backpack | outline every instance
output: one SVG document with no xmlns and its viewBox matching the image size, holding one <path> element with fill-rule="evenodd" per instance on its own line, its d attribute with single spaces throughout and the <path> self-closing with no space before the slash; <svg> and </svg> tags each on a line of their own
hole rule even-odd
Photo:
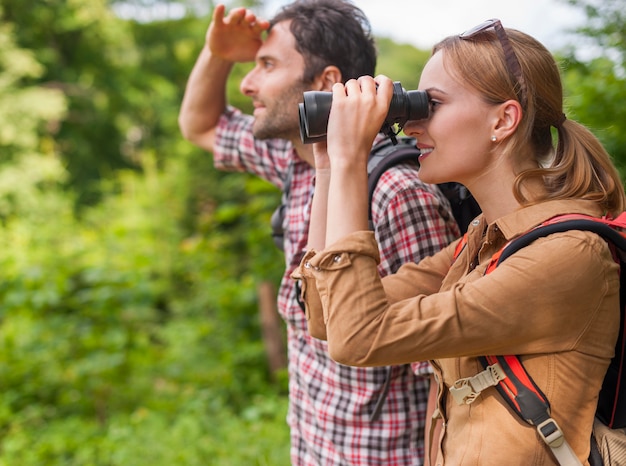
<svg viewBox="0 0 626 466">
<path fill-rule="evenodd" d="M 387 138 L 374 145 L 370 154 L 367 167 L 368 175 L 368 218 L 370 229 L 374 230 L 371 208 L 373 195 L 378 181 L 383 174 L 390 168 L 401 163 L 414 163 L 416 167 L 419 167 L 418 159 L 420 152 L 416 145 L 416 139 L 409 137 L 398 137 L 393 139 Z M 465 186 L 454 182 L 437 184 L 450 203 L 453 215 L 462 234 L 466 232 L 469 224 L 481 211 L 477 203 Z M 284 231 L 283 225 L 286 206 L 288 202 L 293 169 L 290 164 L 285 181 L 281 203 L 274 212 L 271 219 L 272 235 L 275 245 L 283 251 Z"/>
<path fill-rule="evenodd" d="M 484 273 L 489 273 L 514 253 L 539 238 L 555 233 L 574 229 L 591 231 L 603 237 L 609 244 L 620 267 L 620 330 L 615 349 L 615 354 L 609 366 L 600 392 L 591 442 L 591 451 L 589 459 L 591 466 L 626 465 L 626 357 L 626 335 L 624 326 L 626 310 L 626 274 L 624 266 L 626 255 L 626 234 L 618 229 L 626 229 L 626 212 L 616 219 L 598 218 L 576 214 L 557 216 L 512 240 L 493 256 Z M 457 381 L 449 390 L 459 404 L 470 404 L 483 389 L 494 386 L 513 410 L 523 421 L 536 428 L 541 438 L 550 448 L 560 465 L 580 465 L 556 421 L 550 416 L 550 404 L 546 397 L 534 383 L 516 355 L 502 356 L 487 356 L 479 358 L 485 370 L 476 376 Z M 454 257 L 458 256 L 465 245 L 466 234 L 457 247 Z"/>
</svg>

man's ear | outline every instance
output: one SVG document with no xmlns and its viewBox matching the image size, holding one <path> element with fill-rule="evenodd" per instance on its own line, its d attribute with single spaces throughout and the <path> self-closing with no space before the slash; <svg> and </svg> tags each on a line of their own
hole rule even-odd
<svg viewBox="0 0 626 466">
<path fill-rule="evenodd" d="M 341 72 L 338 67 L 333 65 L 329 65 L 318 75 L 314 81 L 313 86 L 315 90 L 324 91 L 331 91 L 333 84 L 338 82 L 342 82 L 342 76 Z"/>
<path fill-rule="evenodd" d="M 519 102 L 515 100 L 509 100 L 499 105 L 497 112 L 497 119 L 493 133 L 497 138 L 498 140 L 502 140 L 508 137 L 515 132 L 522 119 L 523 111 Z"/>
</svg>

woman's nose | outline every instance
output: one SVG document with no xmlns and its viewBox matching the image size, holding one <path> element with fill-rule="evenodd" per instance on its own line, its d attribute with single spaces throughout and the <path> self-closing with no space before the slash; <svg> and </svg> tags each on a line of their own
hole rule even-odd
<svg viewBox="0 0 626 466">
<path fill-rule="evenodd" d="M 423 127 L 424 120 L 408 120 L 403 127 L 403 131 L 407 136 L 411 136 L 415 137 L 420 134 L 424 134 L 424 125 Z"/>
</svg>

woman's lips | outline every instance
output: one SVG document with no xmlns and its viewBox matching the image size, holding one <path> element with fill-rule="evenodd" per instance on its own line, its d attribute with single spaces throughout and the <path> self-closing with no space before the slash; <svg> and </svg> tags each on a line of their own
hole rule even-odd
<svg viewBox="0 0 626 466">
<path fill-rule="evenodd" d="M 422 159 L 427 157 L 433 150 L 433 148 L 429 147 L 421 147 L 420 150 L 420 154 L 419 158 Z"/>
</svg>

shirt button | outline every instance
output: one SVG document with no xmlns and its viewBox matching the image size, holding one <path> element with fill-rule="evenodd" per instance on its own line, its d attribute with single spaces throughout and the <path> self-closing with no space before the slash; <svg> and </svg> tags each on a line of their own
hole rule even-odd
<svg viewBox="0 0 626 466">
<path fill-rule="evenodd" d="M 341 261 L 341 256 L 339 255 L 335 255 L 333 259 L 334 262 L 337 263 Z"/>
<path fill-rule="evenodd" d="M 480 225 L 480 221 L 479 219 L 475 219 L 472 221 L 472 225 L 475 226 L 476 226 Z"/>
</svg>

